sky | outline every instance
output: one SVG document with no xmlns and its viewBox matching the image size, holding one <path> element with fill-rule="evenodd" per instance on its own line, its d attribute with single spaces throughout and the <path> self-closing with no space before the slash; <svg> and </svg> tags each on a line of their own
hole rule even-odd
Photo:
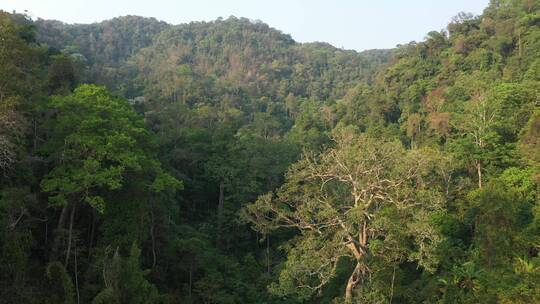
<svg viewBox="0 0 540 304">
<path fill-rule="evenodd" d="M 222 17 L 234 16 L 260 20 L 279 30 L 292 36 L 296 41 L 303 42 L 324 41 L 340 48 L 360 50 L 379 48 L 392 48 L 399 44 L 423 40 L 428 31 L 444 29 L 453 16 L 462 11 L 480 15 L 490 0 L 266 0 L 136 0 L 0 0 L 0 9 L 10 12 L 14 10 L 21 12 L 27 11 L 32 18 L 54 19 L 69 23 L 91 23 L 126 15 L 136 15 L 155 18 L 174 24 L 196 21 L 210 21 Z"/>
</svg>

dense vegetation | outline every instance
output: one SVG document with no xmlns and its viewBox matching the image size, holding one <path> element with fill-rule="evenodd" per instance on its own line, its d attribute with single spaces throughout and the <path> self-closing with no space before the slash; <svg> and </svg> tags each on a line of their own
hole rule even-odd
<svg viewBox="0 0 540 304">
<path fill-rule="evenodd" d="M 428 33 L 424 42 L 413 42 L 391 50 L 347 51 L 322 43 L 301 44 L 263 23 L 242 18 L 174 25 L 132 15 L 90 25 L 70 25 L 55 21 L 31 20 L 24 15 L 0 13 L 0 303 L 538 303 L 540 298 L 540 2 L 533 0 L 493 0 L 480 17 L 459 13 L 445 31 Z"/>
</svg>

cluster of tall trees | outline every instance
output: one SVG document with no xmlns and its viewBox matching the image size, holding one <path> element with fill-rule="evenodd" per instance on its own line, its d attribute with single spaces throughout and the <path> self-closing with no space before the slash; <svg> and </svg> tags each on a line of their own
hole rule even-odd
<svg viewBox="0 0 540 304">
<path fill-rule="evenodd" d="M 402 45 L 393 50 L 347 51 L 322 43 L 302 44 L 261 22 L 235 17 L 173 26 L 154 19 L 130 16 L 88 25 L 71 25 L 0 12 L 0 303 L 537 303 L 540 297 L 540 3 L 529 0 L 492 0 L 481 16 L 459 13 L 445 31 L 428 33 L 424 41 Z"/>
</svg>

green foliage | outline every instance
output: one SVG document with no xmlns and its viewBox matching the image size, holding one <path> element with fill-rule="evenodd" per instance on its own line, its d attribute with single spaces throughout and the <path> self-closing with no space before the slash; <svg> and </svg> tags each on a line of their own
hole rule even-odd
<svg viewBox="0 0 540 304">
<path fill-rule="evenodd" d="M 52 92 L 69 92 L 73 89 L 76 82 L 75 75 L 74 67 L 71 59 L 65 55 L 61 54 L 52 57 L 52 62 L 49 68 L 48 75 L 48 83 L 49 87 Z"/>
<path fill-rule="evenodd" d="M 279 294 L 293 294 L 302 299 L 308 298 L 323 287 L 335 277 L 339 262 L 344 258 L 354 260 L 362 270 L 362 281 L 367 279 L 367 272 L 377 271 L 370 261 L 374 259 L 383 259 L 391 264 L 406 261 L 413 261 L 430 271 L 434 271 L 437 263 L 434 249 L 441 242 L 441 238 L 431 219 L 442 208 L 443 200 L 437 184 L 440 164 L 442 159 L 437 153 L 426 151 L 405 151 L 400 143 L 389 141 L 378 141 L 366 135 L 357 135 L 350 130 L 337 130 L 334 138 L 335 146 L 317 155 L 305 155 L 303 159 L 291 167 L 284 184 L 278 191 L 275 199 L 271 193 L 261 196 L 255 203 L 248 205 L 244 211 L 244 216 L 259 231 L 263 233 L 280 228 L 296 228 L 300 234 L 289 242 L 285 250 L 288 255 L 284 270 L 280 273 L 280 285 L 272 289 Z M 351 278 L 357 275 L 354 271 Z"/>
<path fill-rule="evenodd" d="M 23 22 L 18 22 L 16 16 L 0 11 L 0 53 L 0 173 L 4 174 L 11 169 L 15 162 L 20 158 L 24 151 L 20 147 L 24 142 L 28 127 L 28 121 L 23 112 L 29 108 L 30 102 L 35 100 L 40 84 L 37 76 L 39 64 L 39 55 L 41 51 L 33 46 L 34 41 L 34 34 L 27 20 L 23 18 Z"/>
<path fill-rule="evenodd" d="M 50 122 L 51 137 L 43 149 L 55 166 L 43 180 L 41 184 L 44 191 L 52 193 L 50 200 L 51 204 L 57 206 L 65 206 L 70 199 L 87 203 L 100 212 L 104 211 L 106 206 L 104 198 L 94 193 L 95 188 L 103 187 L 112 190 L 121 188 L 125 174 L 130 171 L 136 172 L 149 171 L 159 176 L 153 187 L 159 191 L 165 186 L 178 187 L 180 183 L 170 177 L 165 177 L 154 161 L 148 157 L 143 144 L 149 140 L 149 133 L 145 129 L 142 121 L 125 100 L 112 97 L 104 88 L 90 85 L 83 85 L 75 90 L 73 95 L 52 97 L 48 107 L 55 112 Z"/>
<path fill-rule="evenodd" d="M 48 293 L 50 296 L 50 303 L 59 303 L 68 304 L 75 303 L 75 294 L 74 285 L 70 276 L 67 272 L 65 268 L 61 263 L 57 262 L 53 262 L 47 265 L 46 271 L 46 275 L 50 282 L 50 288 Z"/>
<path fill-rule="evenodd" d="M 145 279 L 149 272 L 140 269 L 140 256 L 141 252 L 134 242 L 129 252 L 129 256 L 124 258 L 120 256 L 118 250 L 114 251 L 111 257 L 106 257 L 103 266 L 103 278 L 105 287 L 92 301 L 93 304 L 107 303 L 157 303 L 158 295 L 156 287 Z"/>
<path fill-rule="evenodd" d="M 462 13 L 453 18 L 446 31 L 429 32 L 423 41 L 402 45 L 392 50 L 346 51 L 324 43 L 301 43 L 261 22 L 241 18 L 172 25 L 149 18 L 126 16 L 98 23 L 70 25 L 0 11 L 0 302 L 19 303 L 355 303 L 539 303 L 540 193 L 540 118 L 538 110 L 540 83 L 540 29 L 538 0 L 493 0 L 480 17 Z"/>
</svg>

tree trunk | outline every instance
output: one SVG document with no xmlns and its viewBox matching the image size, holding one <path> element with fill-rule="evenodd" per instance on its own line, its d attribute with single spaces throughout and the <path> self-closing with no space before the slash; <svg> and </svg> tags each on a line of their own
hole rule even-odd
<svg viewBox="0 0 540 304">
<path fill-rule="evenodd" d="M 518 34 L 518 50 L 519 58 L 523 57 L 522 56 L 522 49 L 521 34 L 521 30 Z"/>
<path fill-rule="evenodd" d="M 269 275 L 271 271 L 270 262 L 270 237 L 271 236 L 267 235 L 266 244 L 266 258 L 267 268 L 267 272 Z"/>
<path fill-rule="evenodd" d="M 345 303 L 349 304 L 352 303 L 352 295 L 353 291 L 359 283 L 361 279 L 362 269 L 360 262 L 357 262 L 355 268 L 349 278 L 346 286 L 345 297 Z"/>
<path fill-rule="evenodd" d="M 69 204 L 67 204 L 67 205 L 63 207 L 59 218 L 57 226 L 57 230 L 59 230 L 63 228 L 64 226 L 65 218 L 67 213 L 67 209 Z"/>
<path fill-rule="evenodd" d="M 75 280 L 76 290 L 77 300 L 77 304 L 80 304 L 80 296 L 78 280 L 78 276 L 77 257 L 77 247 L 75 243 L 74 258 L 74 270 Z"/>
<path fill-rule="evenodd" d="M 69 206 L 69 204 L 67 204 L 67 205 L 63 207 L 58 221 L 56 230 L 54 231 L 53 232 L 54 236 L 53 240 L 51 256 L 55 258 L 60 256 L 60 253 L 59 255 L 61 245 L 60 243 L 62 239 L 62 230 L 64 229 L 66 216 L 67 214 L 67 210 Z"/>
<path fill-rule="evenodd" d="M 193 273 L 192 268 L 192 264 L 190 264 L 189 269 L 189 291 L 188 293 L 190 301 L 191 301 L 192 297 L 192 271 Z"/>
<path fill-rule="evenodd" d="M 33 123 L 34 130 L 33 139 L 33 148 L 34 154 L 36 150 L 37 152 L 37 144 L 38 146 L 37 139 L 37 122 L 34 118 Z"/>
<path fill-rule="evenodd" d="M 478 181 L 478 186 L 480 190 L 482 187 L 482 173 L 481 162 L 479 161 L 477 161 L 476 165 L 477 169 Z"/>
<path fill-rule="evenodd" d="M 68 241 L 66 253 L 64 266 L 67 267 L 71 251 L 72 234 L 73 230 L 73 226 L 75 213 L 76 207 L 76 203 L 72 203 L 72 207 L 70 216 L 70 220 L 68 234 Z"/>
<path fill-rule="evenodd" d="M 47 247 L 48 243 L 48 222 L 45 222 L 45 232 L 44 237 L 45 247 Z"/>
<path fill-rule="evenodd" d="M 390 297 L 389 304 L 392 304 L 394 293 L 395 274 L 396 270 L 396 266 L 394 264 L 393 270 L 391 286 L 391 292 Z"/>
<path fill-rule="evenodd" d="M 222 180 L 219 185 L 219 191 L 218 208 L 217 212 L 218 222 L 217 233 L 216 242 L 216 246 L 221 249 L 222 241 L 222 233 L 223 219 L 224 199 L 224 184 Z"/>
<path fill-rule="evenodd" d="M 152 268 L 155 268 L 157 263 L 156 245 L 155 230 L 154 208 L 154 204 L 152 198 L 151 201 L 151 211 L 150 209 L 151 217 L 151 224 L 150 231 L 152 250 L 152 257 L 153 259 Z"/>
<path fill-rule="evenodd" d="M 88 245 L 88 257 L 90 257 L 92 252 L 93 246 L 93 242 L 95 231 L 96 213 L 95 209 L 92 208 L 92 218 L 91 227 Z"/>
</svg>

